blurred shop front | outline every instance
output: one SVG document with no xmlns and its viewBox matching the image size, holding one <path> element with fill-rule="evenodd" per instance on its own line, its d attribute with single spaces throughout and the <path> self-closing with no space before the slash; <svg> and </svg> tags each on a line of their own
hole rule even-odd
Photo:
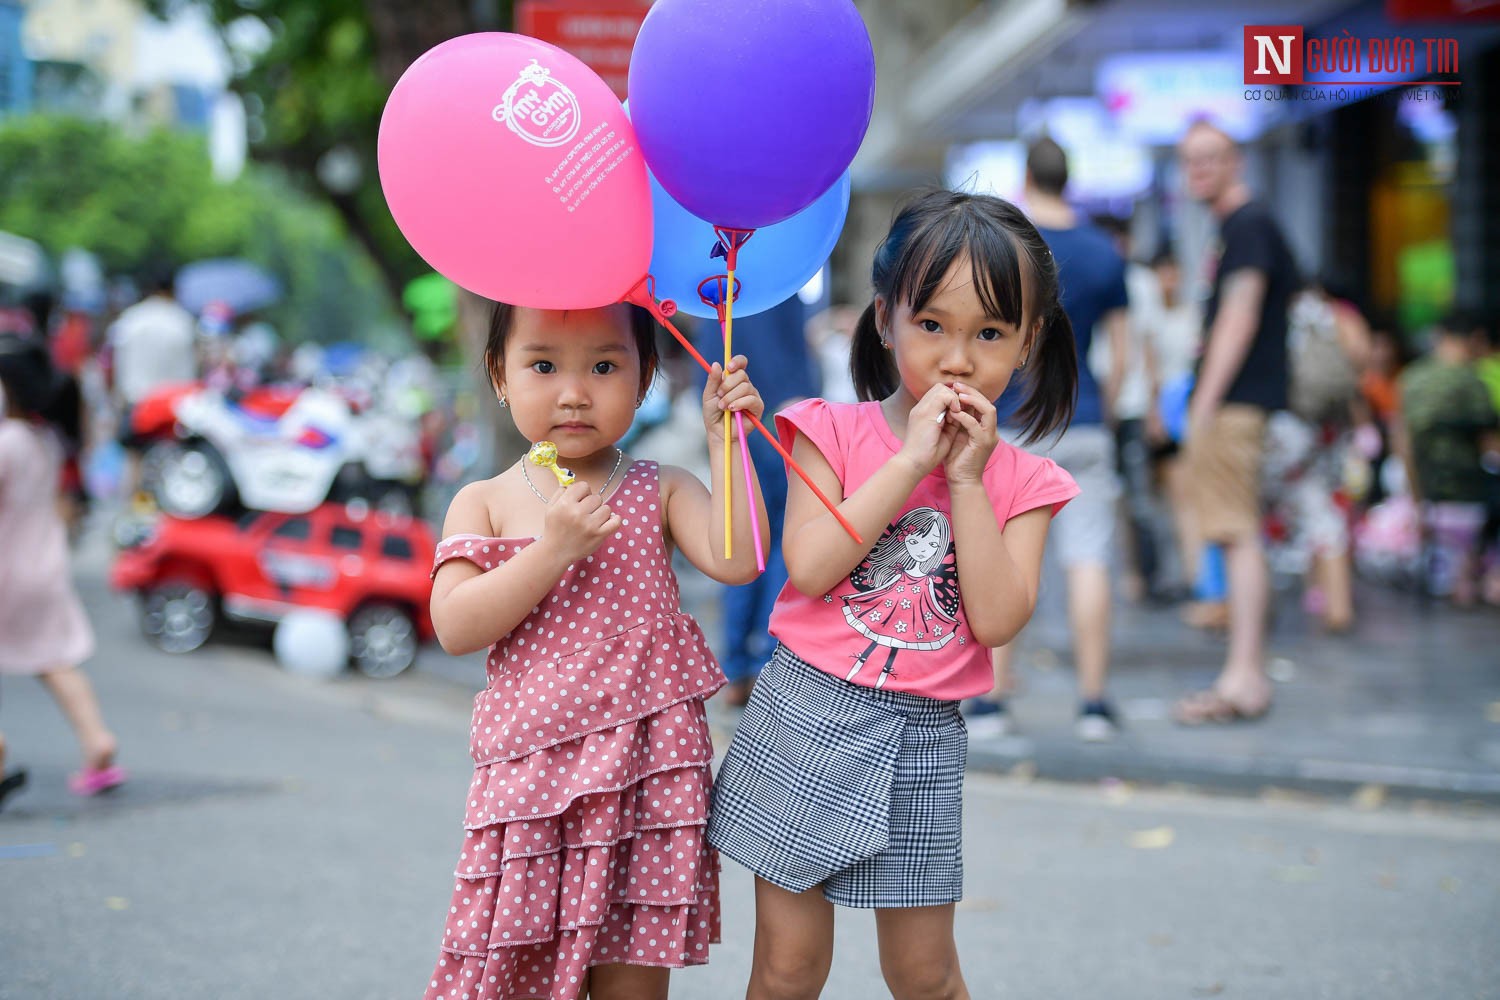
<svg viewBox="0 0 1500 1000">
<path fill-rule="evenodd" d="M 1014 0 L 949 5 L 947 24 L 915 24 L 896 0 L 860 3 L 875 41 L 880 84 L 872 131 L 855 163 L 856 205 L 834 264 L 834 297 L 855 301 L 868 297 L 868 261 L 903 193 L 920 184 L 942 183 L 1017 198 L 1021 192 L 1025 144 L 1045 131 L 1069 150 L 1072 172 L 1069 196 L 1085 213 L 1130 219 L 1134 255 L 1146 257 L 1169 240 L 1191 276 L 1214 231 L 1212 218 L 1182 196 L 1173 150 L 1185 127 L 1197 117 L 1213 120 L 1243 144 L 1250 185 L 1278 214 L 1306 275 L 1327 277 L 1372 310 L 1390 315 L 1414 333 L 1455 304 L 1478 309 L 1500 309 L 1500 182 L 1500 80 L 1500 4 L 1489 6 L 1489 18 L 1460 15 L 1473 5 L 1454 0 L 1339 0 L 1209 4 L 1187 0 Z M 1360 85 L 1314 86 L 1311 80 L 1345 80 L 1350 74 L 1309 74 L 1306 86 L 1250 87 L 1245 84 L 1245 26 L 1301 25 L 1306 38 L 1411 39 L 1419 58 L 1403 71 L 1358 74 Z M 1439 75 L 1426 72 L 1425 38 L 1450 39 L 1456 56 Z"/>
</svg>

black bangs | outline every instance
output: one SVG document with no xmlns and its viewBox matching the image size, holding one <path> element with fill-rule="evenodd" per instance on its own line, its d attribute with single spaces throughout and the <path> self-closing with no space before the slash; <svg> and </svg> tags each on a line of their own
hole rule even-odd
<svg viewBox="0 0 1500 1000">
<path fill-rule="evenodd" d="M 1012 237 L 993 219 L 983 217 L 988 205 L 983 200 L 954 200 L 946 204 L 930 205 L 910 232 L 908 251 L 896 262 L 890 285 L 893 301 L 906 303 L 914 313 L 924 309 L 941 287 L 954 262 L 969 257 L 974 289 L 987 315 L 1020 328 L 1023 324 L 1025 274 L 1022 269 L 1021 256 Z"/>
<path fill-rule="evenodd" d="M 659 366 L 659 354 L 656 336 L 656 322 L 651 313 L 639 306 L 626 304 L 629 326 L 641 365 L 639 393 L 643 399 L 653 381 Z M 493 384 L 498 385 L 502 378 L 505 349 L 515 318 L 516 305 L 495 301 L 491 310 L 488 334 L 481 365 Z"/>
</svg>

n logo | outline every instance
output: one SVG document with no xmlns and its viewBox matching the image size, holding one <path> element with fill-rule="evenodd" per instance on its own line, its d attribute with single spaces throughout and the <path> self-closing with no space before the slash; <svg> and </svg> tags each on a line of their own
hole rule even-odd
<svg viewBox="0 0 1500 1000">
<path fill-rule="evenodd" d="M 1245 85 L 1299 84 L 1303 82 L 1304 60 L 1303 27 L 1299 25 L 1246 25 L 1244 29 L 1243 76 Z"/>
</svg>

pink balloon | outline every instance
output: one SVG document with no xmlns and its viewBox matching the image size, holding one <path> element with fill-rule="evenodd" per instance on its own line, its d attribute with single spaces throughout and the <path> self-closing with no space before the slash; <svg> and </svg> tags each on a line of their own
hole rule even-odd
<svg viewBox="0 0 1500 1000">
<path fill-rule="evenodd" d="M 508 33 L 476 33 L 453 38 L 432 48 L 407 69 L 388 98 L 379 127 L 378 158 L 381 183 L 396 224 L 425 262 L 460 286 L 487 298 L 535 308 L 564 309 L 600 307 L 623 299 L 646 275 L 652 251 L 652 207 L 646 168 L 632 127 L 615 95 L 589 67 L 567 52 L 536 39 Z"/>
</svg>

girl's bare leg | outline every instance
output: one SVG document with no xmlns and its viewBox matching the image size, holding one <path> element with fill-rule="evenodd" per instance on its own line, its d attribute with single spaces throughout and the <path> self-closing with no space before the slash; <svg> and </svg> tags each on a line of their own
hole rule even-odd
<svg viewBox="0 0 1500 1000">
<path fill-rule="evenodd" d="M 751 978 L 746 994 L 747 1000 L 817 1000 L 825 983 L 832 963 L 834 920 L 833 905 L 824 899 L 818 886 L 803 893 L 792 893 L 758 877 L 755 881 L 756 903 L 756 926 Z"/>
<path fill-rule="evenodd" d="M 1354 619 L 1352 570 L 1349 553 L 1347 551 L 1331 554 L 1319 554 L 1314 557 L 1313 568 L 1322 587 L 1326 604 L 1323 614 L 1324 625 L 1330 632 L 1345 632 L 1352 628 Z"/>
<path fill-rule="evenodd" d="M 895 1000 L 967 1000 L 970 996 L 962 975 L 953 932 L 955 906 L 948 905 L 876 910 L 881 968 L 885 981 Z"/>
<path fill-rule="evenodd" d="M 590 1000 L 667 1000 L 670 969 L 666 968 L 617 964 L 594 966 L 590 971 L 585 984 L 585 990 Z"/>
<path fill-rule="evenodd" d="M 40 679 L 54 698 L 73 729 L 80 745 L 85 767 L 93 769 L 102 769 L 113 764 L 117 746 L 114 734 L 105 726 L 94 689 L 86 675 L 76 666 L 54 668 L 41 674 Z"/>
</svg>

